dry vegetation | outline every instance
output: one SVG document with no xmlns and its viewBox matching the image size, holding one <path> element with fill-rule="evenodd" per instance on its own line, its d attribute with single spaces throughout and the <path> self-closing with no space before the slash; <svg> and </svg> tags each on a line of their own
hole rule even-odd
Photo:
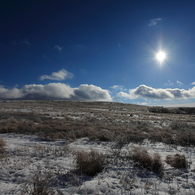
<svg viewBox="0 0 195 195">
<path fill-rule="evenodd" d="M 81 151 L 76 152 L 75 156 L 77 157 L 75 159 L 77 167 L 80 172 L 80 173 L 85 174 L 91 176 L 97 175 L 96 174 L 101 172 L 103 169 L 104 158 L 103 155 L 93 150 L 89 152 Z"/>
<path fill-rule="evenodd" d="M 77 138 L 88 137 L 92 140 L 101 141 L 112 141 L 120 134 L 125 143 L 142 143 L 145 139 L 149 139 L 152 142 L 161 142 L 172 145 L 193 146 L 195 145 L 195 133 L 194 129 L 195 125 L 195 118 L 193 114 L 193 108 L 190 109 L 178 108 L 182 113 L 177 114 L 177 109 L 158 107 L 150 107 L 127 104 L 107 102 L 83 102 L 61 101 L 10 101 L 6 102 L 0 102 L 0 107 L 1 111 L 0 116 L 0 133 L 14 133 L 33 134 L 38 135 L 40 139 L 47 140 L 54 140 L 66 138 L 74 142 Z"/>
<path fill-rule="evenodd" d="M 177 108 L 150 107 L 127 104 L 107 102 L 83 102 L 61 101 L 9 101 L 5 102 L 0 102 L 0 133 L 13 133 L 20 134 L 37 135 L 39 140 L 53 141 L 66 138 L 70 143 L 75 141 L 79 138 L 88 137 L 90 141 L 100 144 L 102 142 L 112 142 L 113 146 L 107 154 L 99 153 L 93 150 L 87 152 L 83 150 L 76 151 L 70 151 L 68 146 L 58 147 L 53 147 L 38 145 L 31 148 L 31 155 L 39 158 L 50 157 L 61 157 L 71 153 L 75 159 L 75 166 L 76 170 L 74 173 L 78 177 L 83 174 L 90 176 L 95 176 L 105 170 L 109 169 L 109 165 L 115 165 L 116 162 L 122 166 L 125 164 L 136 169 L 146 170 L 157 176 L 162 178 L 164 170 L 164 166 L 166 163 L 177 169 L 187 169 L 189 164 L 184 155 L 179 154 L 171 155 L 167 155 L 166 159 L 162 159 L 159 153 L 150 154 L 142 147 L 128 148 L 129 153 L 124 153 L 123 149 L 131 144 L 137 144 L 141 145 L 147 141 L 152 144 L 160 142 L 172 147 L 182 146 L 187 147 L 195 147 L 195 121 L 194 108 L 189 109 Z M 43 175 L 37 171 L 23 186 L 22 194 L 31 194 L 35 195 L 54 194 L 50 184 L 51 175 Z M 135 184 L 134 177 L 129 178 L 129 176 L 121 179 L 125 188 L 131 189 Z M 6 144 L 4 140 L 0 138 L 0 157 L 4 157 L 6 153 Z M 15 149 L 15 153 L 19 154 L 24 152 Z"/>
<path fill-rule="evenodd" d="M 21 194 L 22 195 L 55 195 L 55 193 L 51 187 L 50 186 L 51 175 L 49 174 L 41 174 L 40 171 L 37 171 L 23 186 L 23 188 Z"/>
<path fill-rule="evenodd" d="M 131 152 L 132 159 L 137 163 L 137 165 L 141 167 L 141 168 L 145 168 L 150 170 L 156 173 L 161 174 L 163 170 L 163 164 L 161 160 L 161 156 L 157 153 L 156 153 L 152 156 L 149 155 L 146 149 L 139 147 L 135 147 Z"/>
<path fill-rule="evenodd" d="M 5 148 L 6 144 L 4 140 L 0 138 L 0 158 L 5 156 L 6 150 Z"/>
<path fill-rule="evenodd" d="M 166 160 L 165 161 L 166 163 L 171 165 L 171 166 L 176 168 L 179 169 L 186 169 L 188 167 L 188 163 L 186 159 L 185 155 L 176 154 L 172 156 L 170 155 L 166 156 Z"/>
</svg>

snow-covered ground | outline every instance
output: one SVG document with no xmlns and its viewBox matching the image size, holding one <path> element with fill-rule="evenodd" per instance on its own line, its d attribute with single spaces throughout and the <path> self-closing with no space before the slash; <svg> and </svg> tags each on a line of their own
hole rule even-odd
<svg viewBox="0 0 195 195">
<path fill-rule="evenodd" d="M 116 136 L 122 132 L 124 137 L 126 130 L 133 129 L 132 134 L 136 131 L 143 132 L 142 136 L 150 131 L 153 133 L 156 131 L 167 131 L 167 128 L 172 131 L 170 125 L 181 125 L 182 127 L 195 124 L 195 115 L 152 113 L 148 111 L 147 107 L 127 104 L 108 102 L 86 102 L 52 101 L 0 101 L 0 127 L 2 131 L 0 136 L 6 143 L 6 156 L 0 158 L 0 195 L 11 194 L 18 195 L 31 194 L 26 192 L 32 187 L 37 175 L 41 179 L 48 178 L 48 184 L 56 195 L 82 194 L 115 195 L 141 195 L 146 194 L 157 195 L 174 194 L 189 195 L 195 194 L 195 151 L 194 147 L 184 147 L 173 145 L 168 145 L 161 143 L 150 143 L 147 139 L 140 145 L 131 143 L 124 145 L 121 150 L 116 149 L 116 139 L 105 142 L 99 140 L 93 141 L 86 137 L 79 138 L 74 136 L 77 131 L 84 130 L 89 130 L 98 135 L 105 133 L 111 137 L 114 131 Z M 76 170 L 75 153 L 80 150 L 85 151 L 94 150 L 103 154 L 104 160 L 104 169 L 93 177 L 82 174 Z M 155 153 L 159 154 L 164 165 L 161 175 L 143 168 L 137 167 L 131 157 L 131 152 L 135 147 L 141 147 L 147 150 L 150 157 Z M 175 169 L 165 162 L 167 155 L 184 154 L 188 162 L 188 167 L 185 169 Z M 48 130 L 55 130 L 50 133 L 68 133 L 63 138 L 55 141 L 43 141 L 39 135 L 39 131 Z M 25 124 L 29 122 L 34 128 L 29 132 L 36 135 L 28 135 L 28 131 L 31 126 Z M 3 133 L 12 131 L 17 133 Z M 64 139 L 69 136 L 73 139 Z M 191 125 L 190 129 L 195 129 Z M 25 121 L 24 125 L 21 121 Z M 23 127 L 23 131 L 19 130 Z"/>
<path fill-rule="evenodd" d="M 6 148 L 7 156 L 0 159 L 0 194 L 21 194 L 21 190 L 24 189 L 24 184 L 31 181 L 34 174 L 37 172 L 41 175 L 48 173 L 51 175 L 51 188 L 58 194 L 117 194 L 187 194 L 195 194 L 195 153 L 194 148 L 188 147 L 189 148 L 180 147 L 174 148 L 161 143 L 153 144 L 145 142 L 141 147 L 144 147 L 151 155 L 156 152 L 160 154 L 162 161 L 164 161 L 167 155 L 184 154 L 188 161 L 188 168 L 184 170 L 174 168 L 164 162 L 164 174 L 160 176 L 148 170 L 134 166 L 131 160 L 125 159 L 123 154 L 127 154 L 135 146 L 139 146 L 141 145 L 133 144 L 126 145 L 122 148 L 121 157 L 117 157 L 112 150 L 113 143 L 105 142 L 100 142 L 90 141 L 87 137 L 78 139 L 74 142 L 70 142 L 66 140 L 61 140 L 53 142 L 41 141 L 34 136 L 30 136 L 18 134 L 1 134 L 0 137 L 3 138 L 6 143 Z M 105 158 L 107 158 L 104 169 L 102 172 L 92 177 L 78 174 L 75 170 L 74 152 L 80 150 L 89 151 L 92 149 L 104 154 Z"/>
</svg>

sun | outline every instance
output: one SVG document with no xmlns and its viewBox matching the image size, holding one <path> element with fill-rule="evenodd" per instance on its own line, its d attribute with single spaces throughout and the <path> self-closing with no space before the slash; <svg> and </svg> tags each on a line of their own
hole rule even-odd
<svg viewBox="0 0 195 195">
<path fill-rule="evenodd" d="M 164 61 L 166 58 L 166 53 L 162 51 L 161 51 L 156 54 L 156 58 L 160 63 Z"/>
</svg>

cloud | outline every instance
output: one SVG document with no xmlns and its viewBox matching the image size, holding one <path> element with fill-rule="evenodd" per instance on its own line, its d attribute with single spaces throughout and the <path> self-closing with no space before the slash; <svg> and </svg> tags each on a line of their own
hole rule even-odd
<svg viewBox="0 0 195 195">
<path fill-rule="evenodd" d="M 162 21 L 162 18 L 158 18 L 154 19 L 151 19 L 149 25 L 147 26 L 156 26 L 158 23 Z"/>
<path fill-rule="evenodd" d="M 63 49 L 63 46 L 55 45 L 54 48 L 55 49 L 59 51 L 60 53 Z"/>
<path fill-rule="evenodd" d="M 64 80 L 68 78 L 72 78 L 73 76 L 73 74 L 69 72 L 64 69 L 61 70 L 57 72 L 53 72 L 50 76 L 48 75 L 44 75 L 40 76 L 40 80 L 44 80 L 47 79 L 51 80 L 55 80 L 59 81 Z"/>
<path fill-rule="evenodd" d="M 177 81 L 177 84 L 182 85 L 183 83 L 179 81 Z"/>
<path fill-rule="evenodd" d="M 3 87 L 5 86 L 0 86 L 0 99 L 17 99 L 22 97 L 22 94 L 20 90 L 16 88 L 10 89 L 10 90 Z"/>
<path fill-rule="evenodd" d="M 192 82 L 191 85 L 195 85 L 195 82 Z"/>
<path fill-rule="evenodd" d="M 170 86 L 175 84 L 169 80 L 167 81 L 169 82 L 165 83 L 166 86 Z M 177 80 L 176 83 L 180 85 L 183 85 L 183 83 Z"/>
<path fill-rule="evenodd" d="M 111 87 L 110 88 L 117 90 L 125 90 L 123 85 L 114 85 Z"/>
<path fill-rule="evenodd" d="M 53 99 L 57 100 L 71 100 L 92 101 L 112 101 L 112 99 L 110 95 L 108 90 L 103 89 L 94 85 L 90 85 L 84 84 L 81 85 L 77 88 L 72 88 L 68 85 L 63 83 L 50 83 L 46 85 L 36 84 L 26 85 L 22 88 L 20 89 L 16 88 L 10 89 L 6 89 L 4 86 L 0 86 L 0 99 L 16 99 L 37 100 Z"/>
<path fill-rule="evenodd" d="M 77 88 L 75 88 L 74 93 L 74 95 L 72 97 L 73 100 L 85 100 L 102 101 L 112 101 L 112 99 L 110 95 L 108 90 L 101 89 L 101 88 L 94 85 L 83 84 L 81 85 Z"/>
<path fill-rule="evenodd" d="M 35 85 L 37 84 L 26 85 L 20 90 L 22 94 L 23 94 L 22 99 L 59 99 L 69 99 L 72 94 L 74 94 L 73 89 L 68 85 L 61 83 L 50 83 L 46 85 Z"/>
<path fill-rule="evenodd" d="M 135 104 L 141 105 L 145 105 L 144 106 L 149 104 L 146 102 L 135 102 Z"/>
<path fill-rule="evenodd" d="M 156 89 L 145 85 L 141 85 L 137 87 L 137 88 L 129 90 L 129 93 L 120 92 L 117 94 L 118 96 L 127 98 L 132 99 L 142 98 L 146 99 L 165 100 L 178 99 L 182 99 L 195 98 L 195 87 L 192 88 L 188 90 L 176 88 L 166 88 L 168 89 L 156 88 Z"/>
</svg>

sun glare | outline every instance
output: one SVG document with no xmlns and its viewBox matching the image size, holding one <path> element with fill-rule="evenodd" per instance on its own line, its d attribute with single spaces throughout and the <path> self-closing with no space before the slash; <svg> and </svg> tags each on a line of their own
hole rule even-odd
<svg viewBox="0 0 195 195">
<path fill-rule="evenodd" d="M 166 56 L 165 52 L 161 51 L 156 54 L 156 58 L 159 62 L 163 62 L 166 58 Z"/>
</svg>

